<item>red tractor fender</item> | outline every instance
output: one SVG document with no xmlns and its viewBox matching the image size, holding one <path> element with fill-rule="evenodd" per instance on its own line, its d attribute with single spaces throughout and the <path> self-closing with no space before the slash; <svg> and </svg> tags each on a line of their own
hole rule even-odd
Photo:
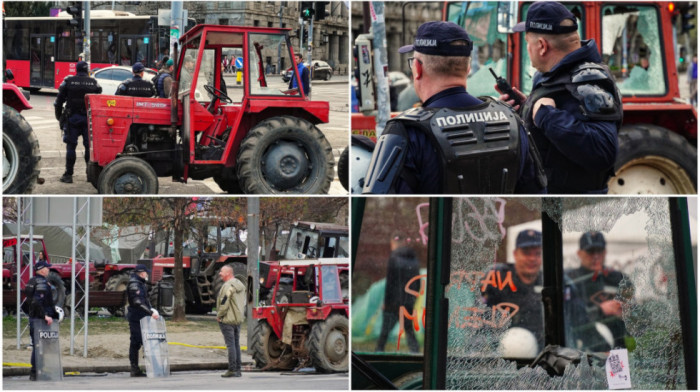
<svg viewBox="0 0 700 392">
<path fill-rule="evenodd" d="M 32 109 L 32 107 L 29 103 L 24 93 L 20 88 L 13 84 L 9 83 L 3 83 L 3 103 L 13 108 L 19 112 L 26 110 Z"/>
<path fill-rule="evenodd" d="M 3 269 L 3 280 L 12 278 L 11 277 L 11 271 L 8 269 Z"/>
<path fill-rule="evenodd" d="M 284 320 L 282 316 L 281 317 L 282 312 L 280 310 L 283 308 L 277 307 L 266 306 L 264 307 L 254 308 L 252 312 L 253 318 L 257 320 L 266 320 L 268 324 L 276 335 L 277 337 L 281 339 Z"/>
</svg>

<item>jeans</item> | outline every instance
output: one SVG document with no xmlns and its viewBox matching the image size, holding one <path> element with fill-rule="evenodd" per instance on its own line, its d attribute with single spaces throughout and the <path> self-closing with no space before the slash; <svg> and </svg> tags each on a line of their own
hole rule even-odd
<svg viewBox="0 0 700 392">
<path fill-rule="evenodd" d="M 230 371 L 241 371 L 241 361 L 240 338 L 240 325 L 231 325 L 218 322 L 228 350 L 228 362 Z"/>
</svg>

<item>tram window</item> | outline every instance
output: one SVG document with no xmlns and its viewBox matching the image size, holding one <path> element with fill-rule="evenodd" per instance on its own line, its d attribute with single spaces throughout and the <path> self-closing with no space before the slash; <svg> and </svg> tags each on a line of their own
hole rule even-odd
<svg viewBox="0 0 700 392">
<path fill-rule="evenodd" d="M 416 354 L 422 353 L 425 327 L 422 323 L 425 306 L 425 284 L 427 256 L 427 232 L 429 205 L 427 198 L 367 198 L 352 276 L 352 344 L 354 352 Z"/>
</svg>

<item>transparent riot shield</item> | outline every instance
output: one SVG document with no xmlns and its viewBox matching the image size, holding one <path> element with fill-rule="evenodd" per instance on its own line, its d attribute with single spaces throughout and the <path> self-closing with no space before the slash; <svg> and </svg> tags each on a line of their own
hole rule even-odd
<svg viewBox="0 0 700 392">
<path fill-rule="evenodd" d="M 34 331 L 33 342 L 35 353 L 35 360 L 37 380 L 48 381 L 61 381 L 63 378 L 63 372 L 61 362 L 61 353 L 59 341 L 59 324 L 55 319 L 50 326 L 42 319 L 31 319 Z"/>
<path fill-rule="evenodd" d="M 170 375 L 170 369 L 169 364 L 165 322 L 161 316 L 157 321 L 148 315 L 140 320 L 145 360 L 147 377 L 151 378 L 160 377 L 166 377 Z"/>
</svg>

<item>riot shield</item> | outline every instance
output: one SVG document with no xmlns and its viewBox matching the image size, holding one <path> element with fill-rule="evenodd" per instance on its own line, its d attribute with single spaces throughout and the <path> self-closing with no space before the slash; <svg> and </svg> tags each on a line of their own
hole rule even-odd
<svg viewBox="0 0 700 392">
<path fill-rule="evenodd" d="M 162 317 L 156 320 L 149 316 L 140 320 L 147 376 L 150 378 L 159 377 L 166 377 L 170 375 L 170 372 L 166 334 L 165 322 Z"/>
<path fill-rule="evenodd" d="M 34 331 L 33 342 L 35 353 L 35 363 L 37 380 L 46 381 L 61 381 L 63 378 L 63 372 L 61 362 L 61 353 L 59 341 L 59 324 L 55 319 L 50 326 L 42 319 L 31 319 Z"/>
</svg>

